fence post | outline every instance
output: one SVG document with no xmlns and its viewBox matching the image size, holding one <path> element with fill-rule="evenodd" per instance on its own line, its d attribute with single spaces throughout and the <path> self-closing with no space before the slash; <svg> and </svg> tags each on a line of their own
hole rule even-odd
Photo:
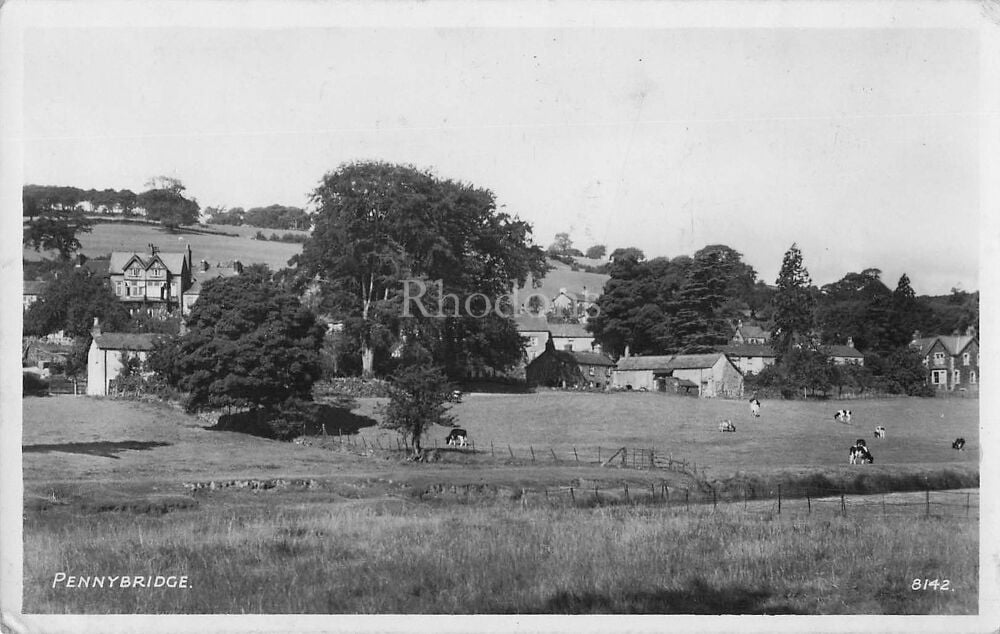
<svg viewBox="0 0 1000 634">
<path fill-rule="evenodd" d="M 807 500 L 808 514 L 811 514 L 811 499 L 808 493 L 808 491 L 806 495 Z"/>
<path fill-rule="evenodd" d="M 748 499 L 748 491 L 746 486 L 744 486 L 744 492 L 743 490 L 744 496 L 744 508 L 746 511 Z"/>
<path fill-rule="evenodd" d="M 495 454 L 493 441 L 491 439 L 490 443 L 491 449 L 491 456 L 495 458 Z"/>
<path fill-rule="evenodd" d="M 555 454 L 553 449 L 550 446 L 550 452 L 555 462 L 558 462 L 558 459 Z"/>
<path fill-rule="evenodd" d="M 599 501 L 599 497 L 598 486 L 599 485 L 595 484 L 594 493 L 595 491 L 595 499 L 598 503 Z"/>
<path fill-rule="evenodd" d="M 926 510 L 926 517 L 930 517 L 930 507 L 929 492 L 929 488 L 925 490 Z"/>
<path fill-rule="evenodd" d="M 570 487 L 571 499 L 572 502 L 575 506 L 575 495 L 574 488 L 572 487 Z"/>
<path fill-rule="evenodd" d="M 532 462 L 536 461 L 535 460 L 535 455 L 533 449 L 533 448 L 530 444 L 529 447 L 531 454 L 532 458 Z"/>
<path fill-rule="evenodd" d="M 969 517 L 970 505 L 970 499 L 971 493 L 967 492 L 966 497 L 966 515 L 967 519 Z"/>
<path fill-rule="evenodd" d="M 690 511 L 689 493 L 690 493 L 689 489 L 685 489 L 685 498 L 686 510 Z"/>
<path fill-rule="evenodd" d="M 629 501 L 629 495 L 627 482 L 623 483 L 625 499 L 626 503 L 630 502 Z"/>
<path fill-rule="evenodd" d="M 655 486 L 651 481 L 650 485 L 651 489 L 651 502 L 655 502 Z"/>
<path fill-rule="evenodd" d="M 574 447 L 573 449 L 576 462 L 578 463 L 579 461 L 579 457 L 577 451 L 578 450 Z"/>
<path fill-rule="evenodd" d="M 598 450 L 598 462 L 600 463 L 602 462 L 601 457 L 601 448 L 599 445 Z"/>
<path fill-rule="evenodd" d="M 508 445 L 508 450 L 512 459 L 514 459 L 514 455 L 511 448 L 509 444 Z"/>
<path fill-rule="evenodd" d="M 846 505 L 843 491 L 841 491 L 841 506 L 843 515 L 846 516 Z"/>
<path fill-rule="evenodd" d="M 780 516 L 781 510 L 781 504 L 782 500 L 781 493 L 781 486 L 779 483 L 778 488 L 778 513 Z"/>
<path fill-rule="evenodd" d="M 716 491 L 713 486 L 712 490 L 713 498 L 713 511 L 716 510 L 717 506 L 717 500 Z"/>
</svg>

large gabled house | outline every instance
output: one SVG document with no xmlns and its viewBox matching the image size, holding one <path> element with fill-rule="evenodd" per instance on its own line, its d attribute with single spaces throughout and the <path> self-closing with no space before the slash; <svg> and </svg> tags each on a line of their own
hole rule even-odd
<svg viewBox="0 0 1000 634">
<path fill-rule="evenodd" d="M 926 380 L 929 385 L 940 390 L 979 391 L 980 378 L 980 349 L 978 337 L 970 331 L 963 335 L 920 337 L 918 332 L 909 346 L 913 349 L 919 351 L 924 366 L 927 370 Z"/>
<path fill-rule="evenodd" d="M 177 309 L 183 311 L 183 295 L 192 286 L 191 250 L 189 245 L 186 252 L 162 252 L 155 246 L 151 244 L 149 253 L 127 252 L 112 252 L 109 267 L 109 278 L 112 290 L 119 300 L 127 304 L 131 313 L 140 308 L 161 309 L 167 311 Z"/>
</svg>

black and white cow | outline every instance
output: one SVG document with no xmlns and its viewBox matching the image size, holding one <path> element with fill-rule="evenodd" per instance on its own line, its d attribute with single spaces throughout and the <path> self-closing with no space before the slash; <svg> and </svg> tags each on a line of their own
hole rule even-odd
<svg viewBox="0 0 1000 634">
<path fill-rule="evenodd" d="M 467 447 L 467 431 L 461 428 L 453 428 L 446 438 L 446 444 L 450 446 Z"/>
<path fill-rule="evenodd" d="M 834 420 L 841 422 L 850 423 L 852 416 L 851 410 L 841 409 L 834 414 Z"/>
<path fill-rule="evenodd" d="M 727 419 L 728 420 L 722 420 L 719 424 L 719 432 L 735 432 L 736 430 L 735 426 L 732 421 Z"/>
<path fill-rule="evenodd" d="M 858 439 L 855 444 L 849 449 L 849 464 L 872 464 L 874 460 L 863 439 Z"/>
<path fill-rule="evenodd" d="M 952 448 L 960 451 L 964 450 L 965 439 L 959 436 L 952 444 Z"/>
<path fill-rule="evenodd" d="M 885 427 L 880 425 L 874 428 L 874 437 L 877 438 L 884 439 L 886 432 Z"/>
<path fill-rule="evenodd" d="M 753 398 L 749 400 L 751 412 L 752 417 L 760 417 L 761 406 L 760 402 L 757 398 Z"/>
</svg>

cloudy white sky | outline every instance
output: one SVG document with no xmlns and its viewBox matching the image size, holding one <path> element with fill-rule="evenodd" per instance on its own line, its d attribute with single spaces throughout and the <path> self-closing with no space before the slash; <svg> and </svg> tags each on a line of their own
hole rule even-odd
<svg viewBox="0 0 1000 634">
<path fill-rule="evenodd" d="M 975 31 L 947 28 L 803 28 L 668 28 L 543 25 L 535 28 L 400 26 L 234 28 L 223 19 L 192 27 L 29 28 L 23 38 L 23 178 L 26 183 L 141 190 L 149 176 L 165 174 L 180 178 L 202 206 L 304 205 L 322 175 L 345 161 L 375 159 L 410 164 L 491 189 L 505 208 L 534 224 L 536 241 L 547 246 L 556 232 L 569 231 L 576 245 L 638 246 L 649 256 L 690 254 L 707 243 L 725 243 L 740 251 L 766 282 L 774 282 L 785 250 L 796 241 L 815 282 L 823 284 L 868 267 L 880 268 L 889 287 L 906 271 L 918 293 L 947 293 L 951 287 L 979 288 L 980 134 L 983 124 L 979 39 Z"/>
</svg>

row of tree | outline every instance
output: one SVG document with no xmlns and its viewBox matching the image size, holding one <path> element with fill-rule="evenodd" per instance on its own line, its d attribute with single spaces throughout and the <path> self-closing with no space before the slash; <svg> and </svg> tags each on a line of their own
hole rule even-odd
<svg viewBox="0 0 1000 634">
<path fill-rule="evenodd" d="M 204 210 L 209 216 L 207 222 L 210 224 L 240 226 L 244 225 L 265 228 L 291 230 L 309 230 L 312 221 L 308 213 L 300 208 L 291 206 L 272 205 L 265 207 L 254 207 L 246 211 L 241 207 L 209 207 Z"/>
</svg>

